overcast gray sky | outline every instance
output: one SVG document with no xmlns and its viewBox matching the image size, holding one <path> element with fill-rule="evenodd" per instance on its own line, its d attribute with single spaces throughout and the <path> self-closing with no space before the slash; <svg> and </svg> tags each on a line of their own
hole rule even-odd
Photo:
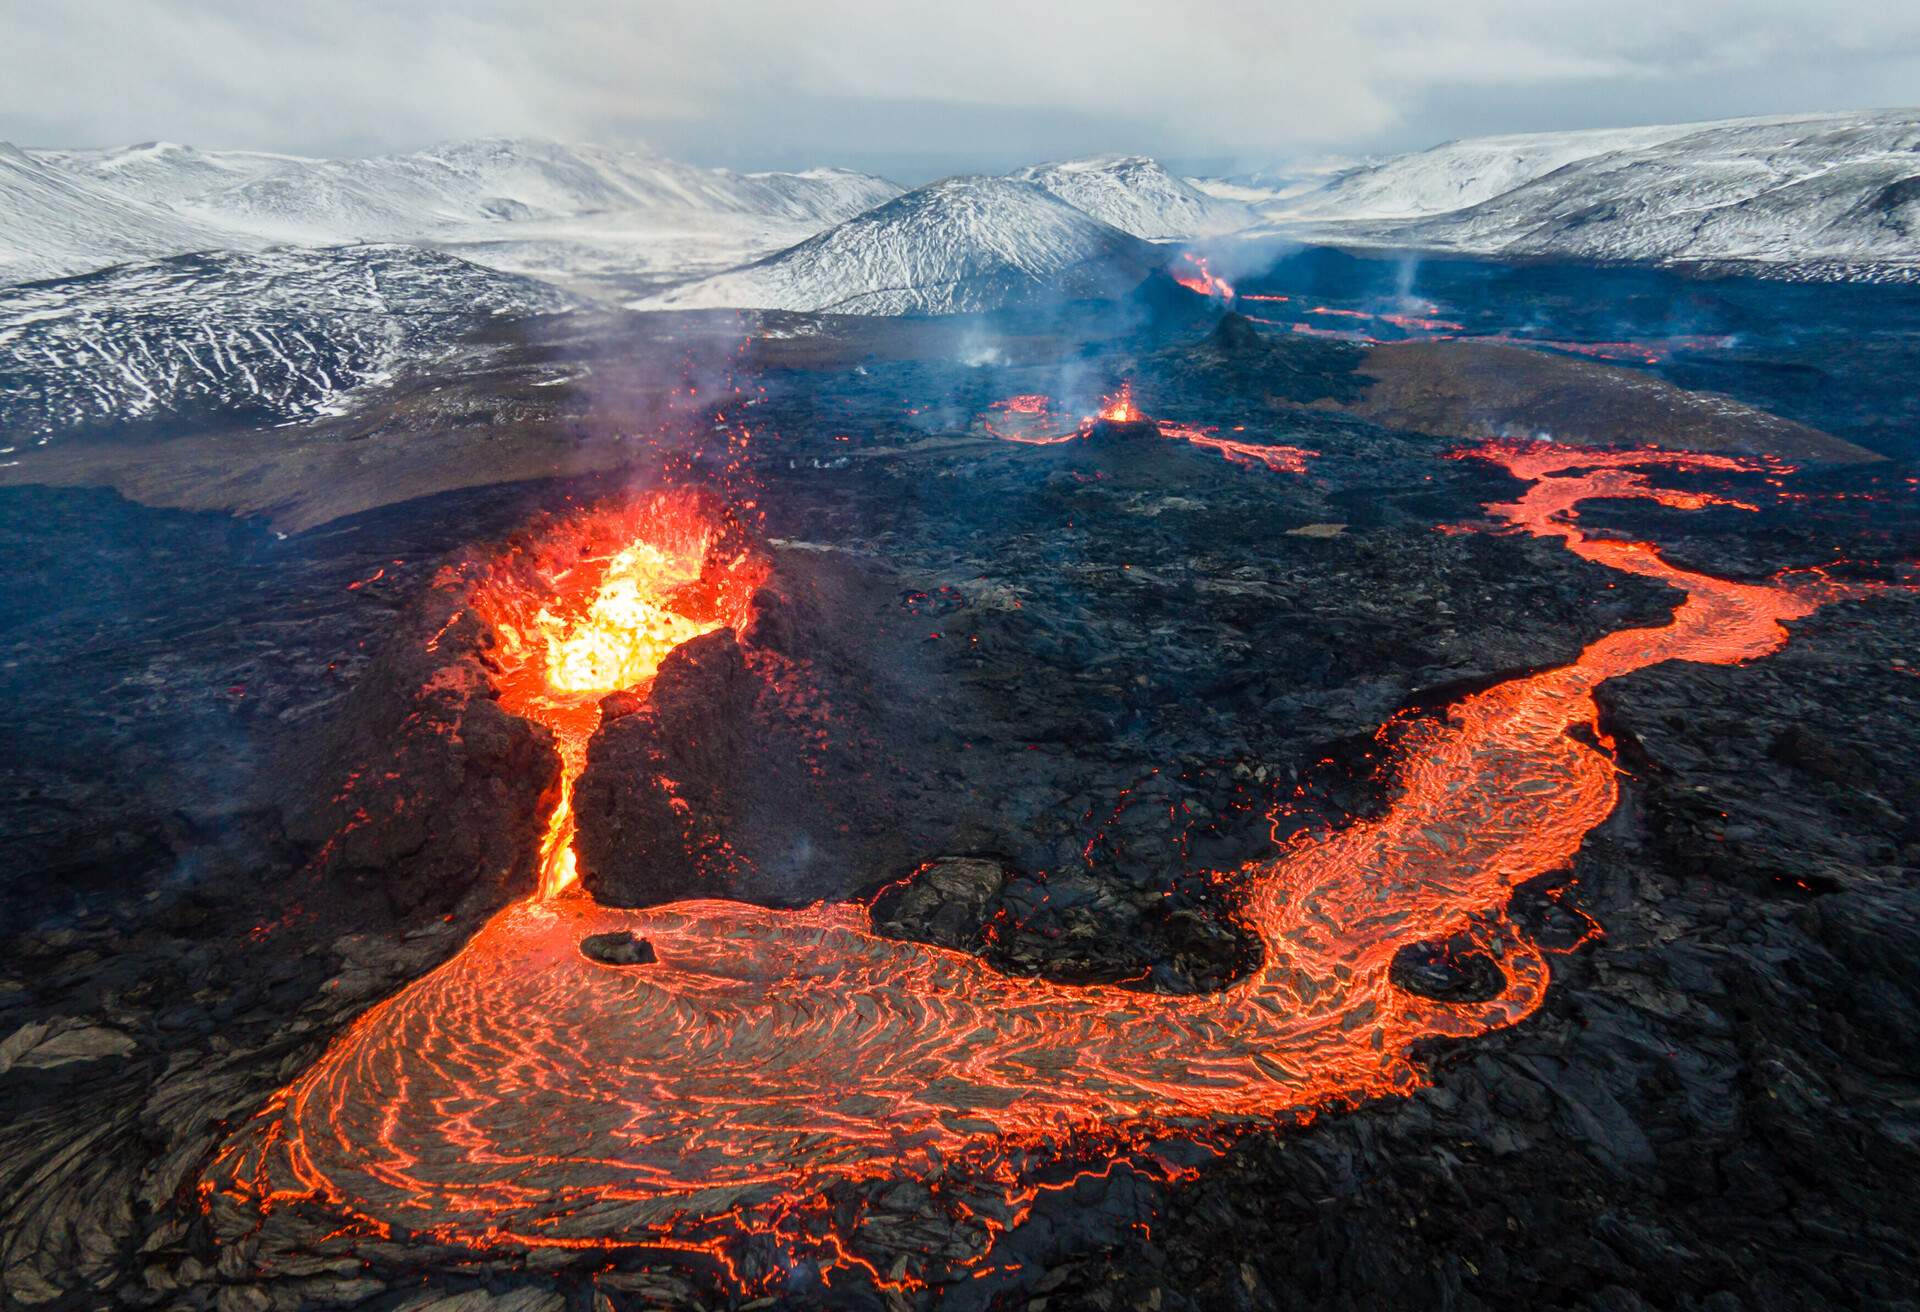
<svg viewBox="0 0 1920 1312">
<path fill-rule="evenodd" d="M 946 173 L 1108 150 L 1143 151 L 1194 167 L 1250 166 L 1298 154 L 1416 148 L 1461 135 L 1910 104 L 1920 99 L 1920 4 L 1912 0 L 1176 0 L 966 0 L 896 5 L 849 0 L 200 0 L 0 0 L 0 138 L 22 145 L 115 145 L 160 138 L 201 145 L 347 155 L 411 149 L 452 137 L 514 133 L 650 147 L 697 162 L 759 168 L 845 163 L 915 182 Z"/>
</svg>

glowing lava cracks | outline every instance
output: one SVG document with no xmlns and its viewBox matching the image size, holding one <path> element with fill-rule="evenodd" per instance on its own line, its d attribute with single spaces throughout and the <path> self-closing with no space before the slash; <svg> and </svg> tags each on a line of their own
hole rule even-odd
<svg viewBox="0 0 1920 1312">
<path fill-rule="evenodd" d="M 945 1176 L 955 1160 L 1002 1189 L 1008 1209 L 976 1226 L 977 1250 L 944 1266 L 976 1264 L 1033 1190 L 1022 1170 L 1051 1151 L 1115 1153 L 1156 1134 L 1204 1135 L 1413 1089 L 1421 1076 L 1409 1053 L 1420 1039 L 1472 1036 L 1519 1021 L 1539 1006 L 1549 976 L 1541 953 L 1505 915 L 1515 885 L 1562 868 L 1617 801 L 1613 763 L 1569 730 L 1594 728 L 1596 684 L 1671 659 L 1733 664 L 1770 654 L 1819 602 L 1810 585 L 1730 582 L 1678 569 L 1647 544 L 1585 536 L 1574 523 L 1576 505 L 1596 496 L 1702 503 L 1650 487 L 1636 466 L 1743 468 L 1727 458 L 1504 445 L 1477 449 L 1532 485 L 1492 515 L 1605 566 L 1669 583 L 1686 595 L 1667 626 L 1617 631 L 1590 645 L 1574 663 L 1495 686 L 1412 728 L 1396 764 L 1403 791 L 1386 816 L 1303 842 L 1245 871 L 1241 916 L 1265 946 L 1262 966 L 1219 994 L 1179 997 L 1005 976 L 968 954 L 875 936 L 860 904 L 777 910 L 711 900 L 624 911 L 550 891 L 504 910 L 446 965 L 366 1013 L 231 1143 L 214 1170 L 217 1187 L 269 1206 L 295 1199 L 322 1205 L 382 1234 L 397 1228 L 457 1243 L 606 1248 L 628 1245 L 725 1253 L 746 1234 L 832 1266 L 867 1265 L 819 1191 L 841 1180 Z M 543 654 L 545 688 L 507 686 L 512 703 L 552 724 L 586 724 L 578 690 L 647 676 L 676 635 L 738 619 L 733 556 L 693 533 L 663 539 L 642 523 L 637 541 L 579 583 L 560 565 L 577 544 L 521 576 L 552 578 L 568 601 L 512 601 L 495 620 L 512 649 Z M 1407 994 L 1388 979 L 1396 950 L 1464 930 L 1503 939 L 1506 989 L 1491 1001 L 1453 1005 Z M 647 938 L 659 960 L 643 966 L 604 966 L 580 953 L 582 936 L 623 929 Z M 896 1268 L 875 1279 L 909 1283 L 917 1273 Z M 769 1266 L 742 1280 L 778 1280 Z"/>
<path fill-rule="evenodd" d="M 1117 424 L 1147 423 L 1147 418 L 1133 399 L 1130 384 L 1123 384 L 1117 393 L 1104 398 L 1096 416 L 1081 420 L 1078 426 L 1061 431 L 1062 418 L 1052 410 L 1052 398 L 1043 394 L 1024 394 L 993 403 L 981 424 L 987 433 L 999 439 L 1027 445 L 1053 446 L 1088 437 L 1098 419 Z M 1277 473 L 1305 474 L 1308 461 L 1320 454 L 1315 450 L 1290 445 L 1259 443 L 1221 436 L 1215 427 L 1156 420 L 1152 421 L 1160 436 L 1217 452 L 1231 463 L 1262 466 Z"/>
</svg>

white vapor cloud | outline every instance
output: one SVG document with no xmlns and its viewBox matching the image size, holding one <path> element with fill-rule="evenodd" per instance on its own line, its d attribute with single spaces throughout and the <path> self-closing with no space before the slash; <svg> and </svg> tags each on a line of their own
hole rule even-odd
<svg viewBox="0 0 1920 1312">
<path fill-rule="evenodd" d="M 1414 147 L 1465 134 L 1902 104 L 1920 87 L 1920 6 L 1901 0 L 1605 0 L 1358 0 L 1340 7 L 1321 0 L 969 0 L 942 5 L 854 0 L 413 0 L 286 0 L 17 0 L 0 7 L 0 138 L 28 145 L 104 145 L 166 137 L 206 145 L 339 154 L 411 149 L 445 137 L 516 133 L 653 146 L 700 161 L 767 167 L 843 161 L 915 175 L 1098 150 L 1138 149 L 1178 159 L 1255 162 L 1302 151 Z"/>
</svg>

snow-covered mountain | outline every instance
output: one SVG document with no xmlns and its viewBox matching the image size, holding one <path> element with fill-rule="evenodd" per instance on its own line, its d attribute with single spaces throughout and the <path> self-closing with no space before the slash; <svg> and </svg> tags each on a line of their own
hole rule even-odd
<svg viewBox="0 0 1920 1312">
<path fill-rule="evenodd" d="M 1290 205 L 1264 207 L 1270 217 L 1358 219 L 1401 219 L 1446 213 L 1481 203 L 1571 163 L 1607 153 L 1655 146 L 1693 131 L 1696 125 L 1506 135 L 1452 141 L 1412 154 L 1395 156 L 1337 174 L 1323 187 L 1295 197 Z"/>
<path fill-rule="evenodd" d="M 1136 236 L 1153 240 L 1178 239 L 1217 234 L 1246 226 L 1254 216 L 1245 206 L 1204 193 L 1148 157 L 1111 155 L 1025 167 L 1008 175 L 1017 180 L 1033 183 L 1093 217 Z"/>
<path fill-rule="evenodd" d="M 1032 183 L 1002 177 L 965 176 L 946 179 L 915 190 L 757 263 L 677 288 L 652 301 L 647 308 L 742 307 L 866 314 L 959 313 L 994 309 L 1040 297 L 1110 294 L 1134 283 L 1160 258 L 1151 244 L 1098 219 Z"/>
<path fill-rule="evenodd" d="M 1618 132 L 1550 134 L 1460 142 L 1380 163 L 1270 214 L 1286 232 L 1314 239 L 1495 255 L 1674 263 L 1757 262 L 1814 272 L 1821 266 L 1920 267 L 1920 110 L 1735 120 Z"/>
<path fill-rule="evenodd" d="M 0 142 L 0 285 L 222 244 L 225 235 L 156 205 L 124 195 Z"/>
<path fill-rule="evenodd" d="M 207 249 L 256 249 L 276 243 L 330 245 L 363 239 L 446 245 L 489 264 L 531 263 L 548 271 L 568 268 L 566 245 L 577 240 L 617 257 L 651 234 L 713 233 L 732 263 L 743 243 L 764 254 L 900 194 L 897 186 L 867 175 L 832 168 L 795 173 L 743 173 L 701 168 L 642 153 L 525 140 L 480 138 L 405 155 L 329 160 L 246 152 L 207 152 L 166 142 L 102 151 L 0 151 L 0 268 L 10 280 L 88 271 L 129 258 Z"/>
<path fill-rule="evenodd" d="M 437 357 L 491 318 L 564 309 L 566 298 L 547 285 L 408 246 L 363 246 L 189 255 L 0 290 L 0 442 L 8 451 L 77 431 L 114 430 L 163 420 L 174 428 L 211 420 L 279 423 L 341 409 L 366 390 Z"/>
</svg>

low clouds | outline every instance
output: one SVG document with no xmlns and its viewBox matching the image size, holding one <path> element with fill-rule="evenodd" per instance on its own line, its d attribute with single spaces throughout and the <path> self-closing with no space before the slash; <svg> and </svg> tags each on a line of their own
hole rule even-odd
<svg viewBox="0 0 1920 1312">
<path fill-rule="evenodd" d="M 221 0 L 25 0 L 0 18 L 0 138 L 33 145 L 117 144 L 161 137 L 210 146 L 344 153 L 410 149 L 442 138 L 497 133 L 650 144 L 697 160 L 754 167 L 843 161 L 915 176 L 1095 150 L 1136 148 L 1179 159 L 1253 163 L 1301 151 L 1404 148 L 1471 133 L 1901 104 L 1920 86 L 1920 6 L 1883 0 L 1835 0 L 1824 7 L 1759 0 L 1565 0 L 1362 0 L 1342 7 L 1300 0 L 1068 0 L 970 0 L 942 6 L 847 0 L 616 3 L 612 0 L 428 0 L 400 6 L 361 0 L 262 5 Z"/>
</svg>

